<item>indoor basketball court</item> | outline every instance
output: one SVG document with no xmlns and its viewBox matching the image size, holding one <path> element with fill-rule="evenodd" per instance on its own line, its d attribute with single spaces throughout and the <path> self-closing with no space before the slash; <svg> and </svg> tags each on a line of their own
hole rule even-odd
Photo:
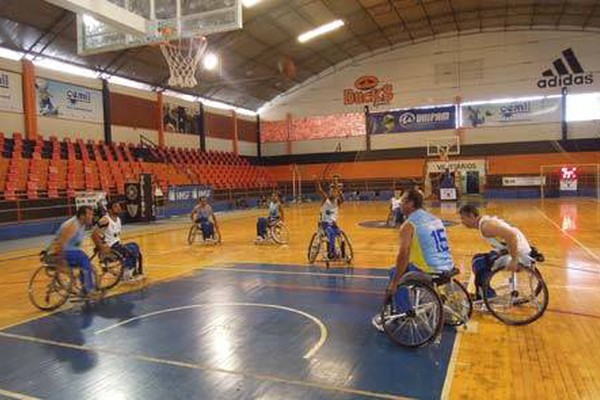
<svg viewBox="0 0 600 400">
<path fill-rule="evenodd" d="M 95 0 L 9 0 L 0 5 L 0 275 L 0 397 L 12 399 L 222 399 L 538 399 L 592 399 L 600 396 L 600 357 L 594 347 L 600 326 L 600 101 L 599 2 L 551 4 L 476 2 L 471 0 L 400 2 L 353 0 Z M 394 280 L 393 267 L 404 275 Z"/>
</svg>

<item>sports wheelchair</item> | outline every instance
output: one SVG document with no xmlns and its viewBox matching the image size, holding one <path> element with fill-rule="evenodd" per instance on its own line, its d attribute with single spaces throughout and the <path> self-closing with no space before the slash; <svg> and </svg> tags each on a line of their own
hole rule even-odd
<svg viewBox="0 0 600 400">
<path fill-rule="evenodd" d="M 391 294 L 387 293 L 380 316 L 384 331 L 394 342 L 404 347 L 414 348 L 424 346 L 434 341 L 440 336 L 443 325 L 454 326 L 466 325 L 472 314 L 473 308 L 473 303 L 466 289 L 455 277 L 461 272 L 455 268 L 450 271 L 441 273 L 408 272 L 402 276 L 396 290 L 403 290 L 407 292 L 408 310 L 401 310 L 399 305 Z"/>
<path fill-rule="evenodd" d="M 511 271 L 496 261 L 488 278 L 483 285 L 483 302 L 488 310 L 494 317 L 508 325 L 527 325 L 539 319 L 546 311 L 549 301 L 549 294 L 547 286 L 536 264 L 546 261 L 544 255 L 533 246 L 530 255 L 532 261 L 530 266 L 521 265 L 518 271 Z"/>
<path fill-rule="evenodd" d="M 267 230 L 267 237 L 262 240 L 258 240 L 254 243 L 259 244 L 263 244 L 273 242 L 277 244 L 282 245 L 289 243 L 289 231 L 287 227 L 283 221 L 278 220 L 273 223 L 269 223 Z"/>
<path fill-rule="evenodd" d="M 76 301 L 87 301 L 94 300 L 88 294 L 84 294 L 82 282 L 82 269 L 78 267 L 70 267 L 56 255 L 45 250 L 40 253 L 40 260 L 42 264 L 33 274 L 28 285 L 28 293 L 30 301 L 35 307 L 43 311 L 52 311 L 62 306 L 70 298 Z M 115 251 L 105 255 L 98 255 L 99 265 L 93 264 L 92 270 L 96 287 L 102 299 L 105 292 L 118 284 L 123 274 L 123 265 L 121 257 Z M 92 257 L 96 257 L 97 251 Z"/>
<path fill-rule="evenodd" d="M 200 223 L 194 223 L 190 228 L 188 234 L 188 244 L 193 245 L 199 236 L 200 243 L 210 245 L 216 245 L 221 243 L 221 235 L 219 230 L 215 226 L 213 230 L 213 237 L 204 239 L 201 228 Z"/>
<path fill-rule="evenodd" d="M 339 235 L 336 236 L 336 241 L 335 246 L 337 253 L 335 258 L 329 258 L 328 254 L 328 248 L 329 240 L 327 235 L 322 226 L 321 220 L 319 220 L 317 224 L 317 231 L 312 236 L 308 249 L 307 256 L 309 263 L 313 264 L 317 261 L 324 261 L 328 269 L 331 262 L 344 262 L 348 264 L 352 262 L 353 258 L 353 250 L 351 242 L 345 232 L 339 227 Z"/>
</svg>

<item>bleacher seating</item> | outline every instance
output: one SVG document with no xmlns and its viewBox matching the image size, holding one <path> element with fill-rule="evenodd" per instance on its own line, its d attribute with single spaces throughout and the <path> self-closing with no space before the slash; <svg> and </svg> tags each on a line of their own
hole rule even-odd
<svg viewBox="0 0 600 400">
<path fill-rule="evenodd" d="M 101 190 L 111 194 L 124 194 L 124 183 L 136 181 L 140 173 L 151 173 L 165 194 L 169 186 L 194 184 L 211 185 L 215 190 L 267 188 L 273 185 L 268 176 L 265 168 L 251 165 L 248 160 L 232 153 L 214 151 L 202 152 L 198 149 L 186 149 L 170 147 L 162 148 L 120 143 L 88 142 L 76 138 L 75 143 L 66 137 L 62 142 L 53 136 L 48 139 L 25 140 L 21 134 L 15 133 L 10 139 L 0 131 L 0 200 L 5 200 L 72 197 L 79 191 L 92 191 Z"/>
</svg>

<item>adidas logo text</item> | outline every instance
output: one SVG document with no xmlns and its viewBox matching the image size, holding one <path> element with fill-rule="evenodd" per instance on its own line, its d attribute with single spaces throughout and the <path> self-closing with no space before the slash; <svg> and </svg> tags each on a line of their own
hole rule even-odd
<svg viewBox="0 0 600 400">
<path fill-rule="evenodd" d="M 577 85 L 589 85 L 594 82 L 592 73 L 586 73 L 574 53 L 571 47 L 562 52 L 562 58 L 556 59 L 553 63 L 553 68 L 546 69 L 542 74 L 543 78 L 537 81 L 537 86 L 542 89 L 547 88 L 563 87 Z"/>
</svg>

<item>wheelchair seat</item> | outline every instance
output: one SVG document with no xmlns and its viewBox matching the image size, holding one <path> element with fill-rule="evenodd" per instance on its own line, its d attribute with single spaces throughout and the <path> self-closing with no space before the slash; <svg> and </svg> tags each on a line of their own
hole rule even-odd
<svg viewBox="0 0 600 400">
<path fill-rule="evenodd" d="M 453 269 L 449 271 L 437 272 L 430 273 L 430 274 L 432 278 L 432 282 L 437 285 L 440 286 L 444 285 L 450 282 L 454 276 L 456 276 L 460 274 L 460 270 L 458 268 L 454 267 Z"/>
</svg>

